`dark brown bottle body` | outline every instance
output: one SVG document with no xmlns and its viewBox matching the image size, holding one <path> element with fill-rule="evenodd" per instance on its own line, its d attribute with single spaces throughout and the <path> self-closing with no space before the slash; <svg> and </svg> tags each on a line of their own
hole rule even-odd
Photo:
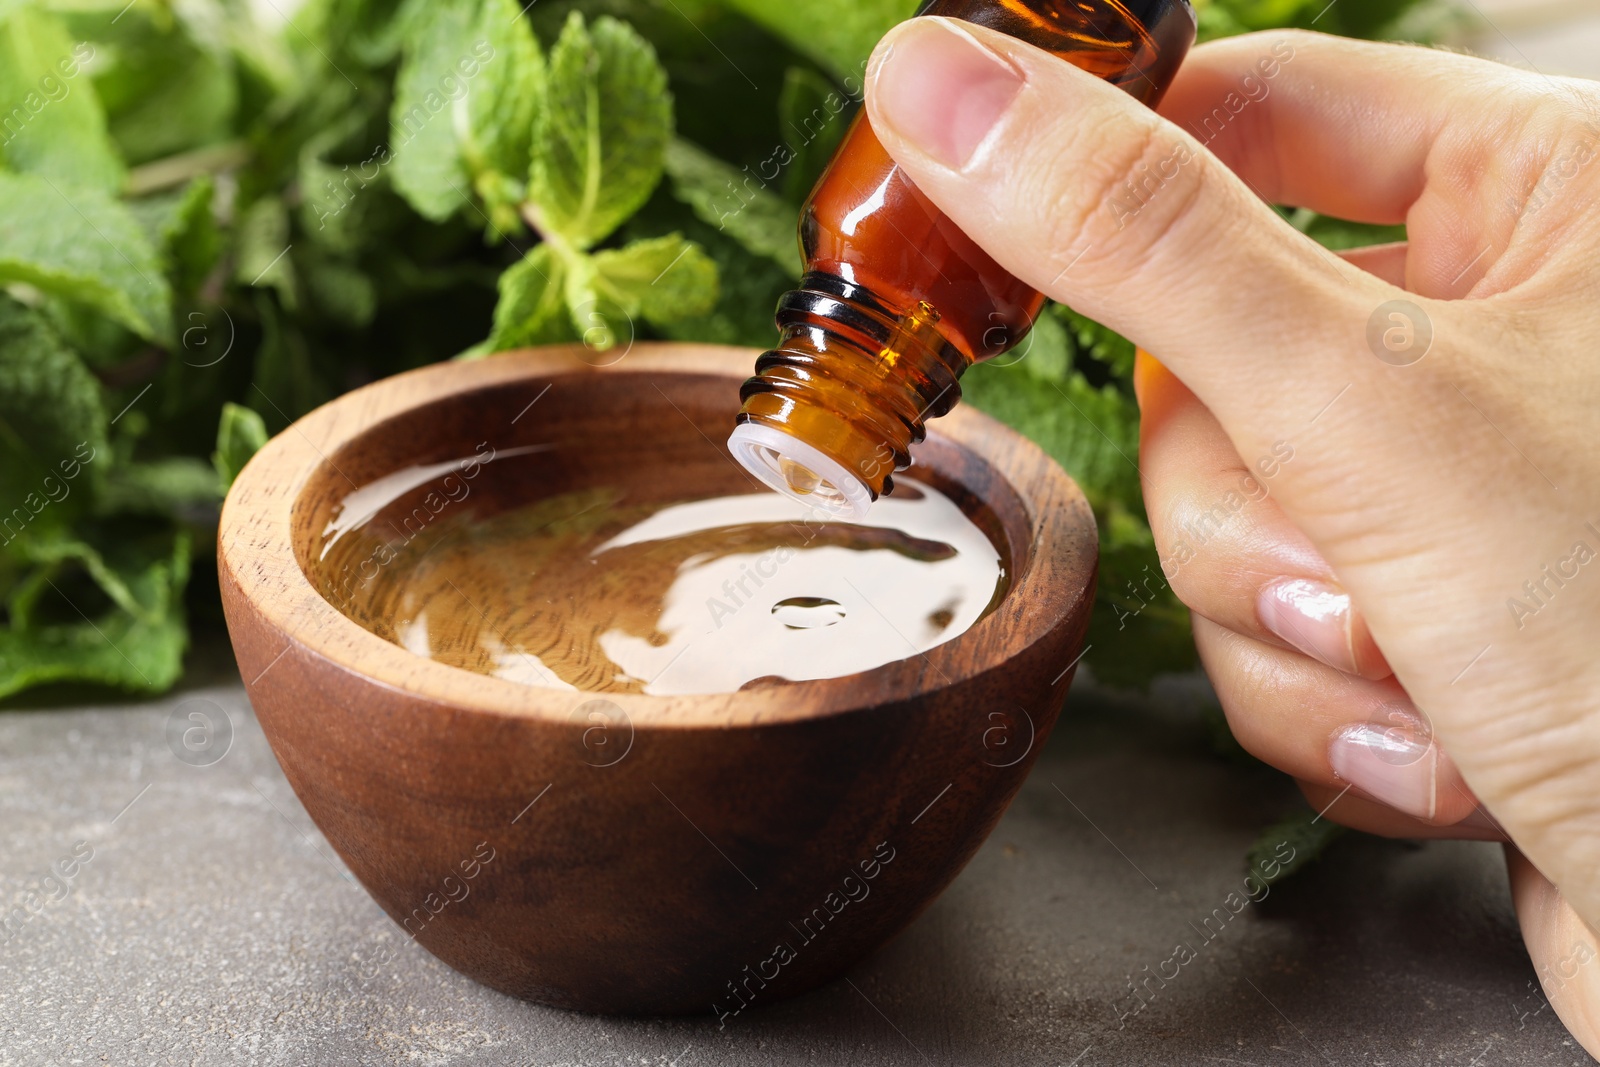
<svg viewBox="0 0 1600 1067">
<path fill-rule="evenodd" d="M 807 272 L 799 289 L 786 295 L 778 311 L 782 342 L 757 363 L 757 376 L 746 384 L 740 421 L 778 428 L 830 456 L 861 479 L 874 498 L 887 489 L 889 474 L 910 464 L 909 446 L 922 438 L 925 419 L 947 413 L 960 397 L 957 381 L 967 366 L 1006 352 L 1025 337 L 1043 306 L 1044 296 L 1005 271 L 922 194 L 885 151 L 863 113 L 856 121 L 802 212 L 801 243 Z M 934 0 L 919 12 L 971 21 L 1025 40 L 1117 85 L 1148 106 L 1157 103 L 1194 40 L 1195 16 L 1186 0 Z"/>
</svg>

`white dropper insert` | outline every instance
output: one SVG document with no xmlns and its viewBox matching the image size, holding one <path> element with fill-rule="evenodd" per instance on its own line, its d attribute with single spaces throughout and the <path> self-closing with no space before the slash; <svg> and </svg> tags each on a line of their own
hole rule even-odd
<svg viewBox="0 0 1600 1067">
<path fill-rule="evenodd" d="M 873 500 L 871 490 L 844 466 L 814 447 L 788 434 L 769 426 L 746 423 L 737 426 L 728 440 L 729 451 L 745 469 L 775 491 L 828 514 L 859 521 L 866 518 Z"/>
</svg>

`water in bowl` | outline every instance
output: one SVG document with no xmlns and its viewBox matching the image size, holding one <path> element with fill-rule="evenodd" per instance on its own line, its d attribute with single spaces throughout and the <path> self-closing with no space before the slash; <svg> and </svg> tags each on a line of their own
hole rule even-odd
<svg viewBox="0 0 1600 1067">
<path fill-rule="evenodd" d="M 366 629 L 417 654 L 455 667 L 542 687 L 602 693 L 709 694 L 755 686 L 845 676 L 918 655 L 967 631 L 999 602 L 1007 586 L 1004 560 L 980 528 L 949 497 L 928 485 L 906 479 L 861 522 L 838 521 L 766 491 L 678 501 L 634 501 L 621 489 L 592 489 L 562 494 L 481 516 L 462 506 L 417 529 L 385 517 L 370 488 L 353 493 L 330 521 L 310 576 L 325 596 Z M 411 488 L 417 476 L 387 480 Z"/>
</svg>

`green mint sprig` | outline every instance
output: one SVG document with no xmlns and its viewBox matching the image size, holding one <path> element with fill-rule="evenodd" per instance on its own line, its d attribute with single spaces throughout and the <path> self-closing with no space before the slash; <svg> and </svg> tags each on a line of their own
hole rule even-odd
<svg viewBox="0 0 1600 1067">
<path fill-rule="evenodd" d="M 546 60 L 515 4 L 501 0 L 483 5 L 459 2 L 435 5 L 431 16 L 417 22 L 405 43 L 391 118 L 396 188 L 422 215 L 441 220 L 462 211 L 478 213 L 493 239 L 512 243 L 529 230 L 540 241 L 501 276 L 491 335 L 466 353 L 474 357 L 525 345 L 578 340 L 602 352 L 633 339 L 638 318 L 659 326 L 708 313 L 718 300 L 718 268 L 701 246 L 675 234 L 597 250 L 647 202 L 661 180 L 675 121 L 667 76 L 650 44 L 626 23 L 605 16 L 589 24 L 580 12 L 572 12 Z"/>
</svg>

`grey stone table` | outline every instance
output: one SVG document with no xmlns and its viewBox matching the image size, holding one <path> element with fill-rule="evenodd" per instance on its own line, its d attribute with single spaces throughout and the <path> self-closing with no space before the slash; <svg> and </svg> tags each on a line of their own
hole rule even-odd
<svg viewBox="0 0 1600 1067">
<path fill-rule="evenodd" d="M 0 962 L 0 1065 L 333 1064 L 740 1067 L 867 1064 L 904 1065 L 1305 1064 L 1485 1067 L 1590 1064 L 1538 995 L 1516 931 L 1499 850 L 1489 845 L 1395 843 L 1347 836 L 1315 867 L 1240 912 L 1205 944 L 1195 930 L 1243 884 L 1243 850 L 1293 799 L 1277 775 L 1230 765 L 1207 754 L 1192 684 L 1137 702 L 1082 687 L 1010 813 L 954 886 L 911 928 L 848 977 L 809 996 L 729 1019 L 601 1019 L 530 1006 L 473 984 L 408 942 L 349 876 L 298 804 L 268 749 L 230 664 L 214 654 L 183 691 L 149 703 L 73 707 L 57 697 L 0 713 Z M 169 721 L 220 708 L 235 733 L 225 756 L 208 767 L 180 763 L 168 741 Z M 1200 952 L 1136 1014 L 1129 981 L 1162 967 L 1180 941 Z"/>
</svg>

